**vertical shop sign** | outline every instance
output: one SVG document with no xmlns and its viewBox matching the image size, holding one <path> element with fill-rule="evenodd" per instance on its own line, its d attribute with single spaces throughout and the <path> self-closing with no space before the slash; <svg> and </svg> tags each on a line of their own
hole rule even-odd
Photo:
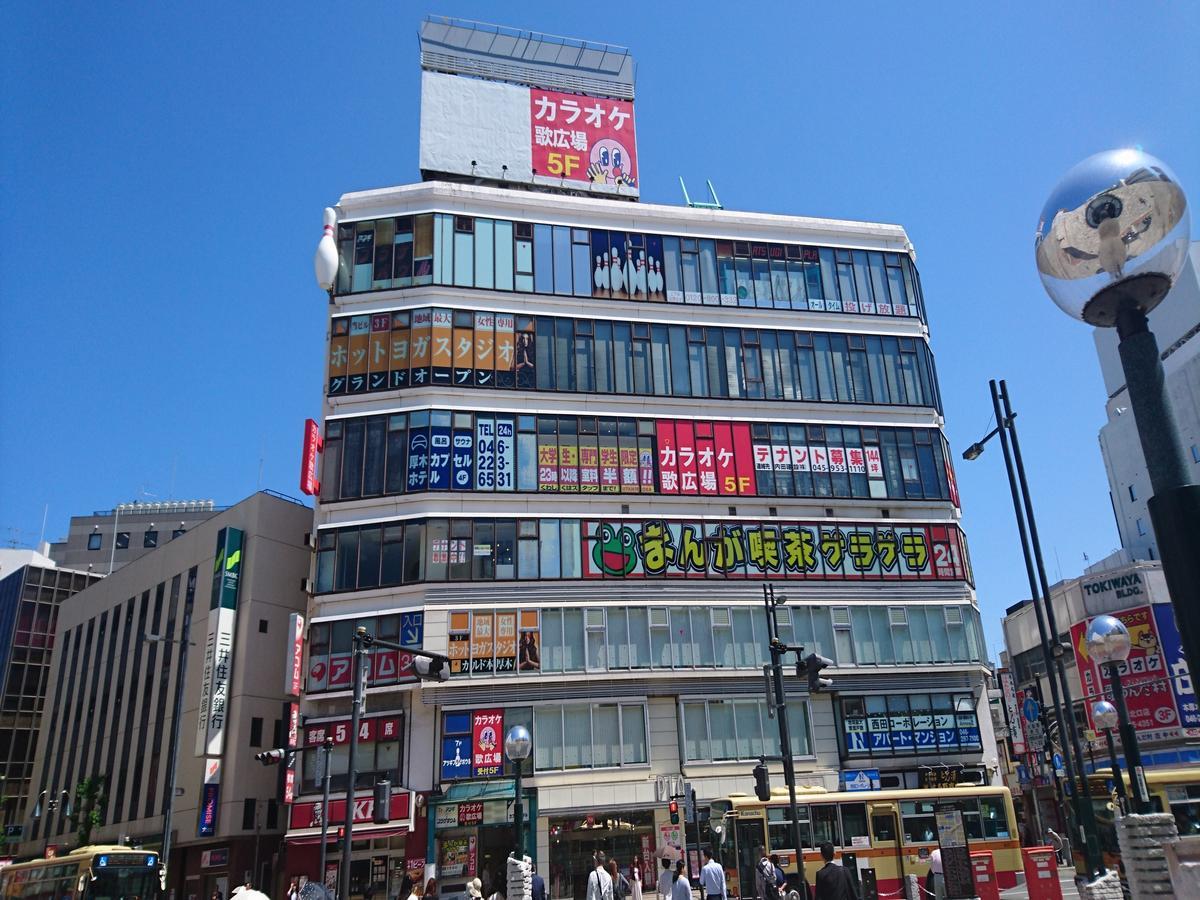
<svg viewBox="0 0 1200 900">
<path fill-rule="evenodd" d="M 494 632 L 494 613 L 473 612 L 472 619 L 470 649 L 471 653 L 471 664 L 470 671 L 476 674 L 493 672 Z"/>
<path fill-rule="evenodd" d="M 219 811 L 221 770 L 221 759 L 210 759 L 205 761 L 204 781 L 202 787 L 197 833 L 198 837 L 210 837 L 214 835 Z"/>
<path fill-rule="evenodd" d="M 696 423 L 696 450 L 697 468 L 700 493 L 704 495 L 713 495 L 718 494 L 715 445 L 712 423 Z"/>
<path fill-rule="evenodd" d="M 389 345 L 392 319 L 389 312 L 371 315 L 370 325 L 368 371 L 368 391 L 383 390 L 387 388 L 390 357 Z"/>
<path fill-rule="evenodd" d="M 429 481 L 428 486 L 430 490 L 446 490 L 450 488 L 451 474 L 451 432 L 449 427 L 445 425 L 431 425 L 429 432 Z"/>
<path fill-rule="evenodd" d="M 721 495 L 737 495 L 743 491 L 739 484 L 738 475 L 735 461 L 732 426 L 725 422 L 718 422 L 713 425 L 715 463 L 718 489 Z"/>
<path fill-rule="evenodd" d="M 496 612 L 495 617 L 495 673 L 510 673 L 516 671 L 517 629 L 517 612 Z"/>
<path fill-rule="evenodd" d="M 244 534 L 239 528 L 227 527 L 219 531 L 217 539 L 201 687 L 195 755 L 220 757 L 223 751 L 223 741 L 228 715 L 229 690 L 237 609 Z"/>
<path fill-rule="evenodd" d="M 538 435 L 537 451 L 538 455 L 538 491 L 558 491 L 559 487 L 558 480 L 558 448 L 557 439 L 552 433 L 551 435 Z"/>
<path fill-rule="evenodd" d="M 514 387 L 514 372 L 516 359 L 514 326 L 515 320 L 514 316 L 496 313 L 495 318 L 495 375 L 497 386 L 502 387 Z"/>
<path fill-rule="evenodd" d="M 475 491 L 493 491 L 496 486 L 496 426 L 493 418 L 478 414 L 476 418 L 475 456 Z"/>
<path fill-rule="evenodd" d="M 1188 662 L 1184 654 L 1172 604 L 1164 603 L 1152 606 L 1162 650 L 1162 655 L 1184 733 L 1188 737 L 1200 737 L 1200 711 L 1190 675 Z"/>
<path fill-rule="evenodd" d="M 503 709 L 488 709 L 474 711 L 472 722 L 472 768 L 474 777 L 491 777 L 501 774 L 503 762 L 502 736 L 503 732 Z"/>
<path fill-rule="evenodd" d="M 475 458 L 474 453 L 474 436 L 471 430 L 455 429 L 452 436 L 452 486 L 454 490 L 465 491 L 471 491 L 474 482 L 473 463 Z"/>
<path fill-rule="evenodd" d="M 303 681 L 303 645 L 305 621 L 304 616 L 299 613 L 293 613 L 289 615 L 288 642 L 288 652 L 285 673 L 284 692 L 286 696 L 299 697 L 301 692 Z"/>
<path fill-rule="evenodd" d="M 390 384 L 393 389 L 406 387 L 408 383 L 409 355 L 410 345 L 409 312 L 398 312 L 393 314 L 393 322 L 391 340 L 391 367 Z"/>
<path fill-rule="evenodd" d="M 451 612 L 448 631 L 448 650 L 447 655 L 451 661 L 451 672 L 455 674 L 469 671 L 471 628 L 471 614 L 467 612 Z"/>
<path fill-rule="evenodd" d="M 302 449 L 302 464 L 300 478 L 300 488 L 301 492 L 311 496 L 317 495 L 320 490 L 320 484 L 317 472 L 317 458 L 323 449 L 323 442 L 318 425 L 312 418 L 306 419 Z"/>
<path fill-rule="evenodd" d="M 330 339 L 327 390 L 330 395 L 338 395 L 346 392 L 348 372 L 349 346 L 349 318 L 343 317 L 333 320 Z"/>
<path fill-rule="evenodd" d="M 656 424 L 656 429 L 659 479 L 661 492 L 665 494 L 679 494 L 678 449 L 675 442 L 675 430 L 673 421 L 659 420 Z"/>
<path fill-rule="evenodd" d="M 473 328 L 454 328 L 453 332 L 454 384 L 470 386 L 473 382 L 474 368 L 474 343 Z"/>
<path fill-rule="evenodd" d="M 473 365 L 475 372 L 475 385 L 482 387 L 489 387 L 493 385 L 495 374 L 495 314 L 488 312 L 476 312 L 474 316 L 474 352 Z"/>
<path fill-rule="evenodd" d="M 688 495 L 696 495 L 699 490 L 698 482 L 697 451 L 693 422 L 688 421 L 676 421 L 675 426 L 678 454 L 678 464 L 680 483 L 680 493 Z"/>
<path fill-rule="evenodd" d="M 453 341 L 452 325 L 454 313 L 447 309 L 433 309 L 431 319 L 431 348 L 430 361 L 432 369 L 432 382 L 436 384 L 447 384 L 451 382 L 453 359 L 452 345 Z"/>
<path fill-rule="evenodd" d="M 496 491 L 513 491 L 515 487 L 515 424 L 512 418 L 499 417 L 496 421 Z"/>
<path fill-rule="evenodd" d="M 599 450 L 594 435 L 582 436 L 579 448 L 579 473 L 580 491 L 586 493 L 599 493 Z"/>
<path fill-rule="evenodd" d="M 409 428 L 407 467 L 407 493 L 426 491 L 428 485 L 429 461 L 430 457 L 429 436 L 429 430 L 425 427 Z"/>
<path fill-rule="evenodd" d="M 1008 670 L 1000 670 L 1001 685 L 1008 725 L 1014 754 L 1021 755 L 1026 752 L 1023 723 L 1023 719 L 1018 708 L 1015 682 L 1012 672 Z"/>
</svg>

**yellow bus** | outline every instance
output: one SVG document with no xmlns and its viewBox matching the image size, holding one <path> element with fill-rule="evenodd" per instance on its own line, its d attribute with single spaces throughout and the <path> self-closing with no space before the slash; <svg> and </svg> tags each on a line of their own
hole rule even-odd
<svg viewBox="0 0 1200 900">
<path fill-rule="evenodd" d="M 1200 766 L 1172 769 L 1146 769 L 1145 775 L 1152 811 L 1173 813 L 1180 836 L 1200 835 Z M 1118 797 L 1111 769 L 1098 769 L 1088 777 L 1097 823 L 1099 840 L 1107 868 L 1116 868 L 1120 855 L 1115 826 L 1115 817 L 1118 813 Z M 1123 770 L 1122 777 L 1127 798 L 1133 796 L 1128 772 Z"/>
<path fill-rule="evenodd" d="M 97 846 L 81 847 L 63 856 L 13 864 L 0 868 L 0 900 L 120 900 L 148 900 L 159 895 L 159 854 L 120 846 Z"/>
<path fill-rule="evenodd" d="M 797 787 L 797 803 L 806 874 L 810 884 L 822 862 L 818 847 L 827 840 L 832 843 L 841 862 L 853 871 L 872 867 L 880 894 L 902 890 L 903 877 L 912 873 L 924 880 L 929 870 L 929 855 L 938 846 L 935 813 L 938 803 L 953 802 L 962 810 L 971 851 L 991 850 L 1001 890 L 1015 887 L 1022 864 L 1016 816 L 1008 788 L 964 785 L 950 788 L 856 792 L 834 791 L 811 787 Z M 768 802 L 746 794 L 730 794 L 725 815 L 721 856 L 731 896 L 746 898 L 754 896 L 755 847 L 763 846 L 780 855 L 781 867 L 792 882 L 797 872 L 786 789 L 774 789 Z"/>
</svg>

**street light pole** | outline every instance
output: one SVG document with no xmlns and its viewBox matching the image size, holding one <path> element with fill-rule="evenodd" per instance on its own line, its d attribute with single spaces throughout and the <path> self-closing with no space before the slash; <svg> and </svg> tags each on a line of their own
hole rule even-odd
<svg viewBox="0 0 1200 900">
<path fill-rule="evenodd" d="M 1069 687 L 1063 670 L 1051 600 L 1045 576 L 1028 487 L 1019 450 L 1012 408 L 1008 396 L 1006 382 L 992 379 L 989 384 L 997 427 L 963 453 L 964 459 L 973 460 L 982 453 L 983 445 L 995 435 L 1000 439 L 1030 592 L 1040 639 L 1043 662 L 1050 685 L 1056 723 L 1064 751 L 1065 768 L 1071 785 L 1070 793 L 1075 822 L 1084 846 L 1089 875 L 1103 875 L 1105 871 L 1100 853 L 1089 787 L 1084 772 L 1082 750 L 1074 724 Z M 1035 784 L 1033 799 L 1035 807 L 1038 801 Z M 1083 792 L 1076 788 L 1076 773 Z M 1065 745 L 1069 734 L 1072 747 Z"/>
<path fill-rule="evenodd" d="M 366 659 L 367 632 L 365 626 L 357 626 L 353 641 L 352 663 L 353 683 L 353 696 L 348 768 L 348 782 L 346 792 L 344 823 L 339 896 L 344 900 L 349 900 L 351 893 L 350 873 L 352 857 L 353 814 L 357 776 L 356 762 L 358 739 L 362 708 L 365 702 L 365 681 L 363 669 Z"/>
<path fill-rule="evenodd" d="M 1065 708 L 1060 711 L 1059 722 L 1060 729 L 1065 717 L 1070 744 L 1066 759 L 1073 759 L 1074 766 L 1066 768 L 1071 781 L 1071 793 L 1077 812 L 1077 820 L 1083 828 L 1089 868 L 1102 877 L 1106 872 L 1100 851 L 1090 786 L 1086 776 L 1081 741 L 1074 713 L 1070 688 L 1063 661 L 1064 649 L 1058 638 L 1059 633 L 1044 564 L 1036 523 L 1006 382 L 1000 380 L 1000 398 L 1003 402 L 1005 427 L 1001 432 L 1002 445 L 1005 431 L 1011 436 L 1013 458 L 1018 478 L 1046 619 L 1046 623 L 1053 648 L 1054 669 L 1050 674 L 1052 682 L 1057 678 Z M 1060 741 L 1064 739 L 1060 730 Z"/>
<path fill-rule="evenodd" d="M 527 728 L 522 725 L 514 725 L 507 733 L 504 743 L 505 754 L 513 764 L 515 776 L 515 796 L 514 805 L 515 855 L 518 860 L 522 860 L 524 856 L 524 834 L 522 792 L 522 768 L 532 749 L 532 738 Z"/>
<path fill-rule="evenodd" d="M 161 884 L 163 891 L 167 891 L 172 840 L 172 821 L 176 787 L 179 746 L 188 650 L 190 643 L 190 629 L 192 613 L 192 605 L 185 603 L 176 678 L 176 684 L 170 741 L 167 778 L 168 795 L 163 814 L 163 833 L 161 859 Z"/>
<path fill-rule="evenodd" d="M 331 782 L 331 754 L 333 746 L 332 738 L 327 737 L 321 748 L 323 763 L 323 778 L 322 829 L 320 859 L 320 884 L 327 888 L 326 881 L 329 816 L 330 786 Z"/>
<path fill-rule="evenodd" d="M 1093 704 L 1092 711 L 1092 719 L 1105 735 L 1115 787 L 1123 813 L 1127 806 L 1127 795 L 1120 766 L 1119 765 L 1112 730 L 1119 725 L 1120 719 L 1117 707 L 1105 700 L 1100 700 Z"/>
</svg>

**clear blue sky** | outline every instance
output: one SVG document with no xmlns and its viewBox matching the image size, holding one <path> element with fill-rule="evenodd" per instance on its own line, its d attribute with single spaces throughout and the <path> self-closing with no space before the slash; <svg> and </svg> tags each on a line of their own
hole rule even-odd
<svg viewBox="0 0 1200 900">
<path fill-rule="evenodd" d="M 1048 190 L 1067 168 L 1093 151 L 1137 143 L 1167 161 L 1200 203 L 1200 118 L 1195 114 L 1200 7 L 1195 4 L 1031 3 L 1009 7 L 945 4 L 721 4 L 693 2 L 623 6 L 554 3 L 421 5 L 391 4 L 17 4 L 6 17 L 1 61 L 5 98 L 1 216 L 4 279 L 0 333 L 0 543 L 34 544 L 48 505 L 47 540 L 63 536 L 70 516 L 136 499 L 209 498 L 232 504 L 260 486 L 296 494 L 302 420 L 320 414 L 326 305 L 311 273 L 322 210 L 346 191 L 416 181 L 419 80 L 416 29 L 427 11 L 624 44 L 638 59 L 638 138 L 643 199 L 679 203 L 678 175 L 698 189 L 710 177 L 728 208 L 902 223 L 917 246 L 952 444 L 957 452 L 991 427 L 987 378 L 1007 377 L 1015 400 L 1051 578 L 1078 574 L 1084 553 L 1097 560 L 1119 545 L 1097 442 L 1105 398 L 1089 330 L 1055 309 L 1040 288 L 1032 260 L 1033 231 Z M 1001 458 L 991 449 L 979 462 L 957 464 L 968 535 L 993 657 L 1003 608 L 1027 594 Z"/>
</svg>

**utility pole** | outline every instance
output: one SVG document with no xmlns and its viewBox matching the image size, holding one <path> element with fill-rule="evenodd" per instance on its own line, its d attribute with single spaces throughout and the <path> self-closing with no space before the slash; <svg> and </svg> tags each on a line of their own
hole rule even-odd
<svg viewBox="0 0 1200 900">
<path fill-rule="evenodd" d="M 768 697 L 768 702 L 775 710 L 779 728 L 780 753 L 789 794 L 790 829 L 796 856 L 796 861 L 801 887 L 801 896 L 805 898 L 809 896 L 803 853 L 796 794 L 796 783 L 782 671 L 782 658 L 791 648 L 786 647 L 778 640 L 777 605 L 784 600 L 777 601 L 771 583 L 763 587 L 768 626 L 771 678 L 774 697 Z"/>
</svg>

